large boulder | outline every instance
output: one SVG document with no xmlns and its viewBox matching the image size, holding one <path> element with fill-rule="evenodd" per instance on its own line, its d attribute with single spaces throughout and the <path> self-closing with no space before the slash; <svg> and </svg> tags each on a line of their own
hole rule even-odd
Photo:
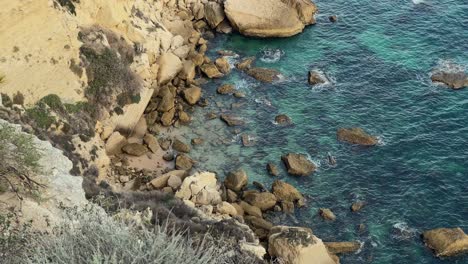
<svg viewBox="0 0 468 264">
<path fill-rule="evenodd" d="M 185 143 L 179 139 L 175 139 L 172 145 L 172 148 L 177 151 L 180 152 L 186 153 L 190 152 L 191 148 L 190 145 Z"/>
<path fill-rule="evenodd" d="M 159 68 L 158 73 L 158 83 L 160 84 L 164 84 L 168 82 L 172 79 L 182 70 L 183 66 L 182 62 L 179 57 L 170 52 L 169 52 L 162 54 L 158 59 Z"/>
<path fill-rule="evenodd" d="M 234 28 L 242 34 L 247 36 L 264 37 L 288 37 L 302 32 L 305 26 L 315 22 L 314 15 L 317 11 L 316 7 L 312 2 L 305 0 L 251 0 L 247 1 L 243 0 L 226 0 L 224 4 L 224 9 L 227 17 Z"/>
<path fill-rule="evenodd" d="M 200 68 L 203 73 L 209 78 L 211 79 L 214 78 L 219 78 L 223 76 L 223 75 L 219 70 L 214 63 L 206 63 L 202 65 L 201 64 Z"/>
<path fill-rule="evenodd" d="M 438 228 L 436 229 L 430 230 L 423 233 L 423 238 L 426 245 L 430 248 L 434 250 L 436 256 L 441 257 L 447 257 L 461 254 L 468 253 L 468 237 L 465 233 L 461 228 Z"/>
<path fill-rule="evenodd" d="M 308 76 L 308 80 L 309 84 L 313 85 L 322 84 L 329 82 L 329 81 L 325 75 L 321 72 L 316 70 L 310 70 Z"/>
<path fill-rule="evenodd" d="M 267 192 L 260 192 L 262 193 L 254 192 L 249 192 L 244 196 L 244 200 L 250 204 L 259 208 L 263 211 L 269 210 L 275 206 L 277 202 L 277 200 L 276 196 L 271 193 Z"/>
<path fill-rule="evenodd" d="M 106 153 L 109 155 L 113 155 L 118 154 L 122 152 L 122 147 L 126 145 L 127 143 L 127 139 L 117 131 L 116 131 L 111 134 L 107 140 L 105 147 Z"/>
<path fill-rule="evenodd" d="M 311 174 L 311 173 L 315 171 L 316 167 L 311 161 L 306 158 L 308 157 L 302 154 L 292 153 L 290 153 L 281 157 L 286 166 L 288 170 L 288 173 L 292 175 L 303 176 L 307 176 Z"/>
<path fill-rule="evenodd" d="M 229 62 L 226 57 L 222 56 L 224 57 L 217 58 L 215 61 L 215 63 L 217 67 L 223 74 L 227 74 L 230 73 L 231 69 Z"/>
<path fill-rule="evenodd" d="M 205 18 L 210 26 L 214 29 L 215 28 L 224 20 L 225 16 L 224 10 L 220 3 L 213 2 L 209 2 L 205 4 L 204 12 L 205 14 Z"/>
<path fill-rule="evenodd" d="M 357 127 L 352 127 L 354 128 L 342 128 L 338 129 L 337 133 L 337 137 L 339 141 L 347 142 L 348 143 L 366 146 L 372 146 L 377 145 L 378 141 L 377 137 L 370 135 L 367 133 L 362 129 Z"/>
<path fill-rule="evenodd" d="M 230 84 L 224 84 L 217 88 L 217 93 L 225 95 L 227 94 L 231 94 L 237 91 L 234 85 Z"/>
<path fill-rule="evenodd" d="M 256 79 L 262 82 L 269 83 L 271 83 L 275 81 L 279 81 L 281 73 L 278 71 L 273 69 L 256 67 L 248 70 L 247 69 L 247 74 Z"/>
<path fill-rule="evenodd" d="M 176 193 L 175 196 L 181 199 L 185 200 L 189 200 L 199 205 L 216 205 L 222 202 L 221 197 L 217 183 L 216 175 L 211 172 L 200 172 L 195 174 L 184 179 L 180 188 Z"/>
<path fill-rule="evenodd" d="M 123 152 L 129 155 L 136 156 L 141 156 L 148 152 L 148 148 L 145 146 L 141 144 L 135 143 L 131 143 L 126 145 L 122 148 Z"/>
<path fill-rule="evenodd" d="M 245 213 L 245 214 L 261 218 L 263 217 L 262 212 L 258 207 L 251 205 L 243 201 L 240 201 L 239 205 L 243 210 Z"/>
<path fill-rule="evenodd" d="M 183 154 L 178 154 L 175 161 L 175 168 L 178 170 L 190 170 L 193 166 L 195 163 L 196 162 L 187 155 Z"/>
<path fill-rule="evenodd" d="M 461 72 L 439 72 L 435 73 L 431 76 L 431 80 L 434 82 L 440 82 L 445 84 L 451 88 L 455 89 L 459 89 L 468 86 L 468 77 L 466 73 L 459 71 Z"/>
<path fill-rule="evenodd" d="M 224 182 L 225 186 L 230 189 L 237 192 L 247 185 L 248 181 L 248 177 L 246 173 L 243 169 L 238 169 L 230 172 L 226 178 Z"/>
<path fill-rule="evenodd" d="M 277 180 L 273 183 L 272 188 L 272 192 L 278 199 L 278 200 L 291 202 L 295 202 L 304 199 L 301 193 L 293 186 L 283 181 Z"/>
<path fill-rule="evenodd" d="M 183 95 L 188 104 L 193 105 L 197 103 L 200 100 L 202 92 L 201 88 L 196 86 L 191 86 L 193 87 L 183 90 Z"/>
<path fill-rule="evenodd" d="M 268 252 L 270 256 L 280 258 L 284 263 L 293 264 L 335 264 L 335 261 L 331 257 L 322 241 L 313 234 L 310 228 L 297 227 L 277 226 L 271 229 L 268 241 Z"/>
</svg>

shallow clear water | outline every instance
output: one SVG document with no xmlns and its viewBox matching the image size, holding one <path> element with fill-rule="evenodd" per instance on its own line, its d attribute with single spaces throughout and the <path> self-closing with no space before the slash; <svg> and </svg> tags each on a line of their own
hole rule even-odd
<svg viewBox="0 0 468 264">
<path fill-rule="evenodd" d="M 211 103 L 209 107 L 192 113 L 198 118 L 187 130 L 187 137 L 201 136 L 208 142 L 194 149 L 191 155 L 200 162 L 199 168 L 216 171 L 222 178 L 229 169 L 241 166 L 248 172 L 250 179 L 269 185 L 275 180 L 265 171 L 266 162 L 275 162 L 282 170 L 280 178 L 298 187 L 308 198 L 308 207 L 296 211 L 296 216 L 270 215 L 273 222 L 310 226 L 315 233 L 325 241 L 358 240 L 364 243 L 363 250 L 356 254 L 343 255 L 341 263 L 468 263 L 468 257 L 460 257 L 443 260 L 436 259 L 424 246 L 419 236 L 422 231 L 438 227 L 461 227 L 468 233 L 468 89 L 456 91 L 432 84 L 430 80 L 431 70 L 454 63 L 468 67 L 468 0 L 415 1 L 403 0 L 331 0 L 316 1 L 320 10 L 317 25 L 309 27 L 300 35 L 286 39 L 248 39 L 238 35 L 220 36 L 216 41 L 217 48 L 233 50 L 242 56 L 257 56 L 257 65 L 278 69 L 284 74 L 284 80 L 274 84 L 262 84 L 235 70 L 227 77 L 204 86 L 204 93 Z M 287 176 L 279 156 L 289 152 L 307 153 L 320 167 L 311 177 L 299 178 Z M 336 131 L 339 127 L 359 126 L 380 137 L 381 142 L 377 147 L 367 148 L 336 142 Z M 217 120 L 206 121 L 203 117 L 209 111 L 234 113 L 246 119 L 247 124 L 238 131 Z M 321 87 L 312 87 L 307 84 L 307 72 L 311 69 L 319 69 L 332 79 L 332 83 Z M 214 90 L 222 83 L 233 83 L 248 96 L 243 99 L 217 95 Z M 338 217 L 336 222 L 324 222 L 317 214 L 319 207 L 330 207 Z M 278 127 L 273 122 L 275 116 L 280 113 L 290 115 L 295 125 L 291 127 Z M 252 135 L 255 139 L 255 147 L 241 147 L 238 132 Z M 349 207 L 355 200 L 363 200 L 368 204 L 360 213 L 351 213 Z M 329 167 L 326 161 L 327 151 L 337 157 L 337 167 Z M 338 15 L 338 23 L 329 23 L 327 17 L 332 14 Z M 364 233 L 358 233 L 357 225 L 363 223 L 367 227 Z M 266 50 L 270 50 L 270 56 L 264 56 Z"/>
</svg>

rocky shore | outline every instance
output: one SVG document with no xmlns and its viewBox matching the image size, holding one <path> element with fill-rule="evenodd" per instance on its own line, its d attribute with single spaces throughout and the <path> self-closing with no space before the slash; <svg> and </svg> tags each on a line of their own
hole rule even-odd
<svg viewBox="0 0 468 264">
<path fill-rule="evenodd" d="M 340 263 L 337 254 L 356 252 L 362 247 L 358 241 L 324 242 L 306 227 L 276 226 L 264 217 L 271 211 L 292 214 L 307 204 L 306 198 L 294 186 L 277 179 L 270 188 L 258 182 L 252 183 L 257 189 L 249 189 L 249 177 L 241 167 L 223 176 L 203 170 L 203 164 L 189 156 L 193 147 L 203 143 L 203 138 L 183 139 L 177 128 L 191 125 L 193 111 L 212 103 L 204 96 L 203 85 L 211 79 L 224 78 L 233 70 L 228 59 L 232 54 L 227 51 L 219 51 L 216 59 L 207 56 L 211 40 L 218 34 L 228 34 L 234 32 L 253 37 L 288 37 L 299 33 L 307 26 L 315 23 L 316 5 L 307 0 L 269 0 L 265 1 L 215 0 L 142 0 L 113 2 L 108 0 L 92 1 L 69 1 L 70 5 L 62 5 L 51 1 L 43 13 L 52 15 L 53 21 L 66 21 L 68 26 L 52 42 L 66 51 L 66 55 L 57 57 L 57 63 L 48 63 L 43 70 L 52 72 L 65 67 L 74 73 L 65 75 L 68 83 L 66 91 L 46 90 L 31 94 L 15 82 L 7 83 L 0 102 L 0 118 L 22 125 L 24 131 L 36 134 L 42 139 L 49 139 L 55 147 L 60 148 L 73 163 L 72 174 L 84 176 L 84 190 L 88 199 L 103 193 L 123 199 L 149 199 L 152 195 L 177 198 L 180 206 L 193 212 L 187 220 L 185 215 L 172 212 L 169 204 L 165 213 L 177 223 L 187 221 L 204 231 L 212 228 L 218 231 L 229 230 L 230 241 L 241 252 L 254 256 L 260 261 L 278 258 L 288 263 Z M 440 256 L 448 256 L 468 251 L 467 237 L 461 229 L 424 232 L 424 241 Z M 301 153 L 286 153 L 281 158 L 290 176 L 308 177 L 316 170 L 316 165 Z M 279 81 L 281 73 L 274 69 L 255 67 L 255 58 L 242 58 L 235 68 L 264 83 Z M 371 147 L 378 144 L 378 139 L 359 128 L 342 128 L 337 131 L 337 139 L 343 142 Z M 18 74 L 14 68 L 5 71 L 21 53 L 38 52 L 27 47 L 20 46 L 10 57 L 6 56 L 0 67 L 7 80 Z M 233 114 L 210 113 L 209 118 L 218 118 L 231 127 L 242 127 L 245 121 Z M 455 89 L 466 83 L 466 77 L 436 75 L 431 79 L 446 83 Z M 221 96 L 231 95 L 241 99 L 244 95 L 229 84 L 224 84 L 216 90 Z M 317 72 L 310 72 L 308 80 L 312 85 L 327 82 Z M 337 218 L 329 208 L 321 208 L 319 213 L 326 221 L 333 221 Z M 286 126 L 292 125 L 292 120 L 287 115 L 278 115 L 274 122 Z M 266 171 L 275 176 L 279 174 L 275 164 L 267 164 Z M 357 212 L 365 205 L 362 201 L 351 205 L 352 212 Z M 21 27 L 26 27 L 37 20 L 23 21 Z M 251 143 L 247 136 L 241 140 L 246 147 Z M 11 39 L 8 48 L 16 47 Z M 32 81 L 41 82 L 44 75 Z M 16 11 L 12 7 L 9 14 L 14 15 Z M 152 206 L 156 224 L 156 210 Z M 63 35 L 72 35 L 69 40 Z M 44 30 L 43 35 L 52 34 Z"/>
</svg>

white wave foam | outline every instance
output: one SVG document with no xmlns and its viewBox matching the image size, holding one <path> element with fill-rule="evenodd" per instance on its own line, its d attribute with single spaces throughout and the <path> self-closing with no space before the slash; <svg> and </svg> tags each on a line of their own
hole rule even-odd
<svg viewBox="0 0 468 264">
<path fill-rule="evenodd" d="M 269 99 L 261 98 L 257 98 L 253 100 L 258 104 L 263 104 L 271 107 L 272 105 L 271 101 L 267 100 Z"/>
<path fill-rule="evenodd" d="M 329 73 L 325 73 L 325 72 L 319 69 L 314 69 L 311 71 L 314 71 L 318 73 L 321 78 L 325 80 L 325 82 L 320 84 L 317 84 L 312 86 L 312 90 L 321 90 L 325 88 L 330 88 L 328 87 L 333 86 L 337 83 L 336 78 Z"/>
<path fill-rule="evenodd" d="M 275 63 L 279 61 L 284 54 L 284 53 L 285 52 L 280 49 L 275 49 L 267 48 L 261 51 L 262 54 L 260 58 L 261 61 L 267 63 Z"/>
<path fill-rule="evenodd" d="M 447 72 L 451 73 L 464 72 L 466 71 L 467 67 L 466 65 L 462 65 L 457 63 L 452 60 L 446 59 L 439 59 L 439 60 L 436 66 L 433 70 L 432 73 L 441 72 Z"/>
<path fill-rule="evenodd" d="M 379 146 L 383 146 L 387 145 L 388 141 L 387 143 L 387 140 L 384 139 L 384 136 L 380 135 L 378 136 L 377 137 L 377 145 Z"/>
<path fill-rule="evenodd" d="M 412 0 L 413 4 L 417 5 L 420 4 L 425 4 L 425 0 Z"/>
<path fill-rule="evenodd" d="M 409 227 L 409 226 L 406 222 L 402 221 L 396 223 L 391 227 L 393 227 L 393 231 L 392 238 L 399 240 L 407 240 L 415 237 L 418 233 L 417 229 Z"/>
</svg>

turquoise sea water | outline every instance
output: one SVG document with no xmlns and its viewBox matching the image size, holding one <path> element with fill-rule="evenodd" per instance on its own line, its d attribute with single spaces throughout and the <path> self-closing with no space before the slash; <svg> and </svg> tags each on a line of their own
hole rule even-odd
<svg viewBox="0 0 468 264">
<path fill-rule="evenodd" d="M 231 169 L 241 166 L 247 171 L 250 178 L 270 186 L 275 179 L 267 174 L 265 164 L 272 161 L 282 169 L 280 178 L 298 187 L 308 198 L 307 207 L 297 210 L 294 217 L 271 213 L 272 222 L 308 226 L 325 241 L 360 240 L 364 247 L 359 253 L 342 256 L 342 263 L 468 263 L 468 256 L 442 260 L 435 258 L 420 240 L 421 231 L 439 227 L 461 227 L 468 233 L 468 89 L 456 91 L 430 83 L 430 71 L 441 67 L 468 66 L 468 0 L 429 0 L 425 1 L 397 0 L 372 1 L 368 0 L 322 0 L 316 2 L 320 10 L 316 25 L 307 28 L 303 34 L 287 39 L 249 39 L 238 35 L 218 36 L 215 42 L 216 48 L 233 50 L 241 56 L 257 56 L 257 65 L 278 69 L 284 74 L 284 80 L 274 84 L 263 84 L 235 70 L 227 77 L 204 85 L 204 94 L 210 101 L 210 106 L 192 113 L 198 118 L 187 130 L 187 137 L 199 135 L 207 141 L 204 145 L 196 147 L 191 155 L 200 162 L 198 168 L 216 171 L 222 177 Z M 288 152 L 306 153 L 320 168 L 310 177 L 300 178 L 288 176 L 279 157 Z M 367 148 L 339 143 L 336 139 L 336 130 L 341 127 L 358 126 L 381 138 L 378 146 Z M 202 116 L 211 111 L 218 113 L 229 112 L 242 117 L 248 123 L 237 131 L 218 120 L 206 121 Z M 333 82 L 318 88 L 307 85 L 307 72 L 312 69 L 322 70 Z M 214 90 L 222 83 L 232 83 L 248 96 L 243 99 L 217 95 Z M 316 213 L 321 206 L 331 208 L 337 216 L 336 222 L 324 222 Z M 274 117 L 281 113 L 291 117 L 295 125 L 291 127 L 280 127 L 273 124 Z M 255 147 L 242 147 L 238 133 L 249 133 L 255 140 Z M 358 200 L 366 201 L 367 205 L 360 213 L 349 212 L 350 203 Z M 337 157 L 337 166 L 331 168 L 326 161 L 328 151 Z M 338 14 L 338 23 L 328 23 L 328 15 Z M 356 226 L 363 223 L 367 231 L 360 233 Z"/>
</svg>

